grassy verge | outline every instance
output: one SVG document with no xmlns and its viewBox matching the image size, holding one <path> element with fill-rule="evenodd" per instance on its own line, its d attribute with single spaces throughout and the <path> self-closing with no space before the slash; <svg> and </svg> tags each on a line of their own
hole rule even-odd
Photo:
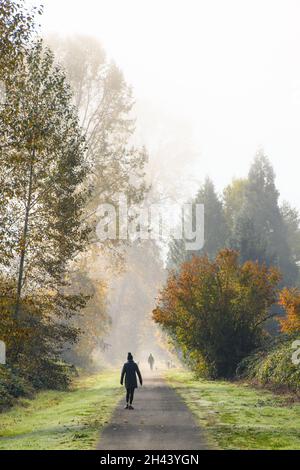
<svg viewBox="0 0 300 470">
<path fill-rule="evenodd" d="M 0 414 L 0 449 L 17 450 L 25 449 L 46 450 L 93 449 L 98 441 L 101 429 L 109 419 L 114 408 L 122 393 L 117 374 L 113 370 L 89 377 L 77 379 L 71 391 L 64 392 L 50 391 L 39 393 L 34 400 L 22 400 L 10 411 Z"/>
<path fill-rule="evenodd" d="M 207 381 L 195 379 L 193 373 L 181 371 L 171 371 L 166 374 L 167 381 L 177 390 L 194 414 L 202 427 L 207 430 L 208 436 L 220 449 L 267 449 L 300 449 L 300 403 L 294 403 L 286 397 L 276 395 L 264 390 L 255 390 L 249 386 L 220 381 Z"/>
</svg>

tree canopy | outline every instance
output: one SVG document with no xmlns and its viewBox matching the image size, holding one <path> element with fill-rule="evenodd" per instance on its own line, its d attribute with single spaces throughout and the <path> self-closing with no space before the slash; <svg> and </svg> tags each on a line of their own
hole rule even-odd
<svg viewBox="0 0 300 470">
<path fill-rule="evenodd" d="M 163 289 L 156 308 L 153 313 L 154 320 L 166 329 L 190 363 L 197 362 L 196 367 L 204 369 L 209 376 L 216 377 L 230 377 L 234 375 L 237 365 L 252 351 L 261 344 L 264 334 L 263 325 L 270 315 L 269 309 L 276 302 L 280 277 L 279 271 L 249 260 L 240 266 L 238 252 L 225 249 L 220 251 L 215 260 L 210 260 L 207 255 L 200 257 L 193 257 L 191 261 L 185 262 L 178 273 L 170 274 L 166 285 Z"/>
</svg>

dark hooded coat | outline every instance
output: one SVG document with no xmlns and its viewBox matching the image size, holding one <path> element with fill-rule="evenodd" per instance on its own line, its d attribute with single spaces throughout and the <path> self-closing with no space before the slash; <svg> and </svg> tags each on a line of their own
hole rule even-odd
<svg viewBox="0 0 300 470">
<path fill-rule="evenodd" d="M 132 388 L 136 388 L 138 387 L 137 380 L 137 375 L 142 386 L 142 378 L 138 365 L 132 360 L 128 360 L 124 365 L 122 370 L 121 377 L 121 383 L 123 386 L 124 378 L 125 376 L 125 387 L 128 389 Z"/>
</svg>

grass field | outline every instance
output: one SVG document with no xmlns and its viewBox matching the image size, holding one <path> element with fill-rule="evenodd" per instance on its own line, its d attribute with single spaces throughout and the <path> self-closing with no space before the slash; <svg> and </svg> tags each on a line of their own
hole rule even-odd
<svg viewBox="0 0 300 470">
<path fill-rule="evenodd" d="M 249 386 L 219 381 L 200 381 L 195 379 L 192 373 L 183 371 L 169 371 L 166 375 L 167 380 L 183 398 L 206 432 L 212 447 L 223 449 L 300 449 L 300 403 L 293 403 L 289 397 L 279 396 L 263 390 L 255 390 Z M 119 374 L 114 371 L 107 371 L 100 374 L 76 380 L 72 390 L 65 392 L 48 391 L 40 393 L 32 400 L 22 400 L 10 411 L 0 414 L 0 450 L 25 449 L 46 450 L 67 449 L 94 449 L 98 440 L 102 428 L 108 421 L 123 391 L 119 384 Z"/>
<path fill-rule="evenodd" d="M 76 380 L 72 391 L 64 392 L 50 391 L 39 393 L 34 400 L 22 400 L 10 411 L 0 414 L 0 449 L 16 450 L 27 449 L 42 450 L 77 449 L 81 450 L 94 448 L 99 438 L 99 434 L 103 426 L 109 419 L 123 391 L 119 384 L 118 375 L 113 370 L 96 375 Z"/>
<path fill-rule="evenodd" d="M 278 396 L 263 390 L 255 390 L 249 386 L 219 381 L 200 381 L 195 379 L 192 373 L 181 371 L 170 371 L 166 375 L 169 384 L 174 387 L 183 398 L 196 417 L 199 423 L 207 432 L 212 444 L 222 449 L 300 449 L 300 403 L 293 403 L 289 397 Z"/>
</svg>

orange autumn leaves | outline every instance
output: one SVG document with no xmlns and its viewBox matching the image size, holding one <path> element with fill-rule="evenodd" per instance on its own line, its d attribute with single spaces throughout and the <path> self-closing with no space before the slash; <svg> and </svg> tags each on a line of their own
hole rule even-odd
<svg viewBox="0 0 300 470">
<path fill-rule="evenodd" d="M 180 271 L 169 276 L 166 286 L 162 291 L 156 308 L 153 312 L 154 320 L 167 330 L 171 336 L 183 351 L 187 351 L 189 355 L 200 353 L 205 362 L 211 369 L 211 374 L 215 376 L 233 376 L 237 364 L 254 349 L 260 346 L 264 333 L 264 325 L 267 319 L 276 315 L 270 308 L 278 302 L 287 312 L 286 318 L 280 320 L 282 330 L 286 332 L 294 331 L 295 326 L 299 329 L 300 291 L 284 289 L 281 293 L 278 286 L 282 276 L 276 268 L 250 261 L 240 265 L 238 252 L 227 249 L 220 251 L 215 260 L 211 261 L 207 256 L 195 257 L 182 265 Z"/>
<path fill-rule="evenodd" d="M 279 303 L 284 309 L 287 315 L 283 318 L 279 318 L 280 323 L 282 332 L 290 334 L 300 332 L 300 293 L 299 289 L 295 288 L 290 289 L 284 288 L 281 292 L 279 296 Z"/>
<path fill-rule="evenodd" d="M 180 317 L 187 321 L 186 316 L 195 315 L 199 317 L 202 313 L 207 317 L 211 308 L 221 309 L 231 305 L 232 309 L 237 311 L 238 305 L 243 306 L 243 312 L 241 316 L 248 314 L 255 321 L 265 318 L 269 307 L 277 300 L 277 286 L 280 279 L 280 272 L 275 268 L 268 268 L 264 265 L 249 261 L 240 266 L 238 260 L 238 252 L 224 248 L 218 255 L 215 261 L 210 261 L 207 256 L 199 257 L 193 257 L 191 261 L 184 262 L 179 273 L 172 273 L 169 277 L 166 285 L 161 294 L 157 308 L 153 312 L 154 319 L 165 326 L 171 326 L 177 323 Z"/>
</svg>

